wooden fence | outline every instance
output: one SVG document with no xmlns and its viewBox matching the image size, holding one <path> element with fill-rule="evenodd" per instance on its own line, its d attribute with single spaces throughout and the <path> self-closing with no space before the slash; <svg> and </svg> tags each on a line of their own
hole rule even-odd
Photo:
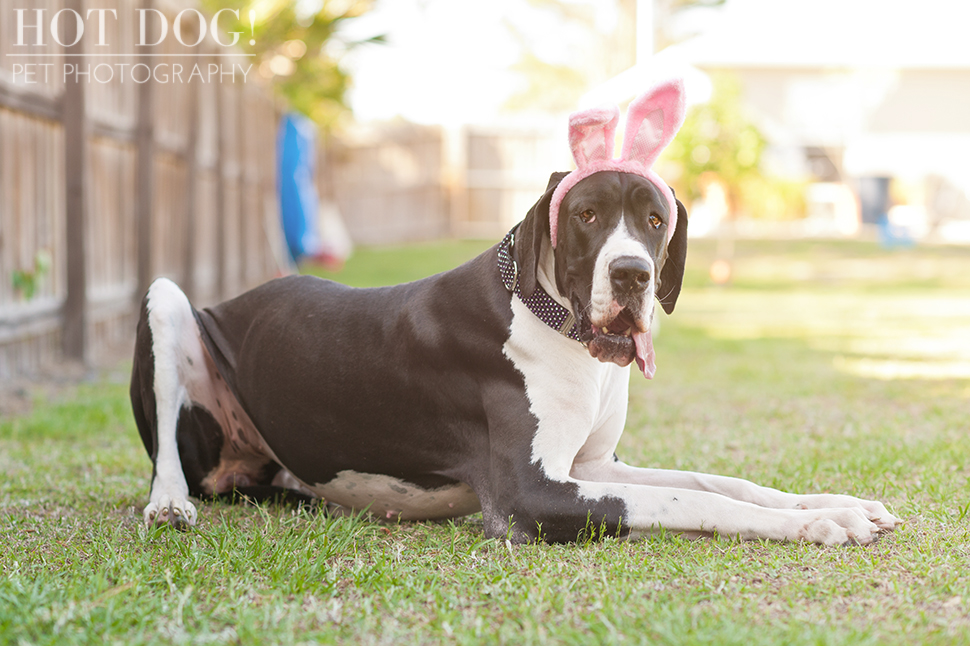
<svg viewBox="0 0 970 646">
<path fill-rule="evenodd" d="M 517 127 L 467 128 L 463 137 L 458 193 L 461 199 L 455 210 L 454 223 L 456 234 L 466 237 L 501 238 L 513 225 L 522 219 L 544 191 L 551 172 L 572 169 L 568 153 L 566 134 L 545 126 Z"/>
<path fill-rule="evenodd" d="M 451 235 L 450 216 L 450 189 L 446 167 L 444 131 L 439 127 L 426 127 L 411 125 L 396 126 L 344 133 L 328 142 L 318 164 L 318 184 L 324 197 L 336 203 L 354 243 L 374 245 L 433 239 Z"/>
<path fill-rule="evenodd" d="M 443 237 L 500 238 L 512 225 L 520 220 L 544 190 L 551 171 L 571 169 L 565 134 L 545 126 L 495 127 L 469 126 L 453 131 L 434 126 L 397 125 L 344 134 L 329 142 L 319 167 L 321 191 L 337 204 L 353 240 L 361 244 L 383 244 Z"/>
<path fill-rule="evenodd" d="M 204 306 L 234 295 L 280 273 L 286 265 L 275 186 L 275 137 L 280 111 L 252 68 L 241 78 L 251 59 L 205 38 L 189 50 L 170 36 L 153 47 L 141 47 L 136 9 L 154 9 L 173 19 L 190 4 L 181 0 L 0 0 L 0 379 L 34 371 L 61 358 L 95 362 L 111 347 L 130 347 L 139 302 L 154 276 L 176 279 L 196 305 Z M 448 129 L 400 125 L 343 134 L 324 143 L 318 163 L 320 193 L 338 206 L 353 240 L 359 244 L 383 244 L 448 237 L 498 238 L 523 216 L 541 193 L 551 170 L 567 168 L 565 135 L 544 127 Z M 197 41 L 200 27 L 188 10 L 180 22 L 181 43 Z M 45 30 L 56 13 L 62 16 L 58 40 L 46 30 L 43 45 L 36 45 L 38 19 Z M 90 9 L 116 12 L 118 20 L 106 19 L 103 37 L 111 48 L 99 48 L 98 14 Z M 66 9 L 88 18 L 84 35 L 74 46 L 76 23 Z M 28 26 L 26 36 L 18 32 L 17 8 Z M 148 32 L 146 42 L 158 42 L 160 32 Z M 195 64 L 203 69 L 197 78 L 190 71 Z"/>
<path fill-rule="evenodd" d="M 171 21 L 187 4 L 149 0 L 0 0 L 0 378 L 30 372 L 61 357 L 91 362 L 113 344 L 131 342 L 138 304 L 152 278 L 165 275 L 177 281 L 197 305 L 209 304 L 238 293 L 277 274 L 284 260 L 275 193 L 275 133 L 279 115 L 269 90 L 258 83 L 250 58 L 206 38 L 188 50 L 170 35 L 154 47 L 136 47 L 139 8 L 160 10 Z M 38 14 L 46 31 L 51 18 L 64 8 L 89 17 L 83 38 L 77 39 L 77 24 L 68 13 L 60 12 L 61 38 L 46 34 L 43 45 L 36 45 Z M 105 20 L 104 37 L 112 54 L 100 54 L 96 16 L 89 9 L 115 10 L 118 20 Z M 201 27 L 191 11 L 180 22 L 182 42 L 196 43 Z M 26 6 L 27 37 L 18 31 L 17 9 Z M 158 43 L 159 32 L 150 32 L 145 42 Z M 139 58 L 123 56 L 138 51 Z"/>
</svg>

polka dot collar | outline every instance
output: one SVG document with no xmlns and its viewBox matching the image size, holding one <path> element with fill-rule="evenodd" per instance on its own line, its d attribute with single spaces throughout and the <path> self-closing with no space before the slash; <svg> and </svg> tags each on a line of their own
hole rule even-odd
<svg viewBox="0 0 970 646">
<path fill-rule="evenodd" d="M 572 312 L 558 303 L 538 284 L 532 294 L 526 298 L 522 297 L 518 277 L 518 268 L 512 256 L 516 226 L 507 234 L 498 247 L 498 268 L 503 283 L 508 290 L 519 298 L 526 307 L 545 324 L 567 337 L 580 342 L 579 326 Z"/>
</svg>

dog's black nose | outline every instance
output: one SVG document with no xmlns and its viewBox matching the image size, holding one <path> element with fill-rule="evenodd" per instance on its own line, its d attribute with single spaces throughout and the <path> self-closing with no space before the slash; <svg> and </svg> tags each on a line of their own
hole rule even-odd
<svg viewBox="0 0 970 646">
<path fill-rule="evenodd" d="M 609 271 L 611 284 L 616 293 L 631 293 L 644 290 L 648 287 L 651 275 L 650 266 L 645 259 L 633 256 L 621 256 L 610 263 Z"/>
</svg>

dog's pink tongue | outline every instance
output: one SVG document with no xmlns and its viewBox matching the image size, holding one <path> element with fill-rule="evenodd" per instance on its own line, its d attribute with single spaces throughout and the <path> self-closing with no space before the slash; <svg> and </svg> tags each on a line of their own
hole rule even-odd
<svg viewBox="0 0 970 646">
<path fill-rule="evenodd" d="M 649 331 L 644 333 L 638 332 L 633 334 L 636 350 L 636 361 L 639 368 L 647 379 L 652 379 L 656 371 L 655 358 L 655 354 L 652 341 L 652 333 Z"/>
</svg>

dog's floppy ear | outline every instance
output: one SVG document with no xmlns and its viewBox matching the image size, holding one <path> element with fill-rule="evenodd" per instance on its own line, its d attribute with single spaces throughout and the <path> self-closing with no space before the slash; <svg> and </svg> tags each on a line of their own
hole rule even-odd
<svg viewBox="0 0 970 646">
<path fill-rule="evenodd" d="M 534 292 L 537 282 L 536 275 L 543 239 L 549 237 L 549 211 L 551 199 L 556 188 L 568 172 L 556 172 L 551 175 L 546 189 L 543 195 L 530 210 L 518 228 L 515 238 L 514 250 L 514 257 L 519 269 L 519 280 L 520 290 L 523 298 L 528 298 Z"/>
<path fill-rule="evenodd" d="M 682 287 L 686 261 L 687 249 L 687 232 L 688 220 L 686 210 L 682 203 L 675 197 L 678 212 L 674 231 L 668 244 L 666 258 L 660 275 L 659 300 L 665 312 L 671 315 Z"/>
</svg>

